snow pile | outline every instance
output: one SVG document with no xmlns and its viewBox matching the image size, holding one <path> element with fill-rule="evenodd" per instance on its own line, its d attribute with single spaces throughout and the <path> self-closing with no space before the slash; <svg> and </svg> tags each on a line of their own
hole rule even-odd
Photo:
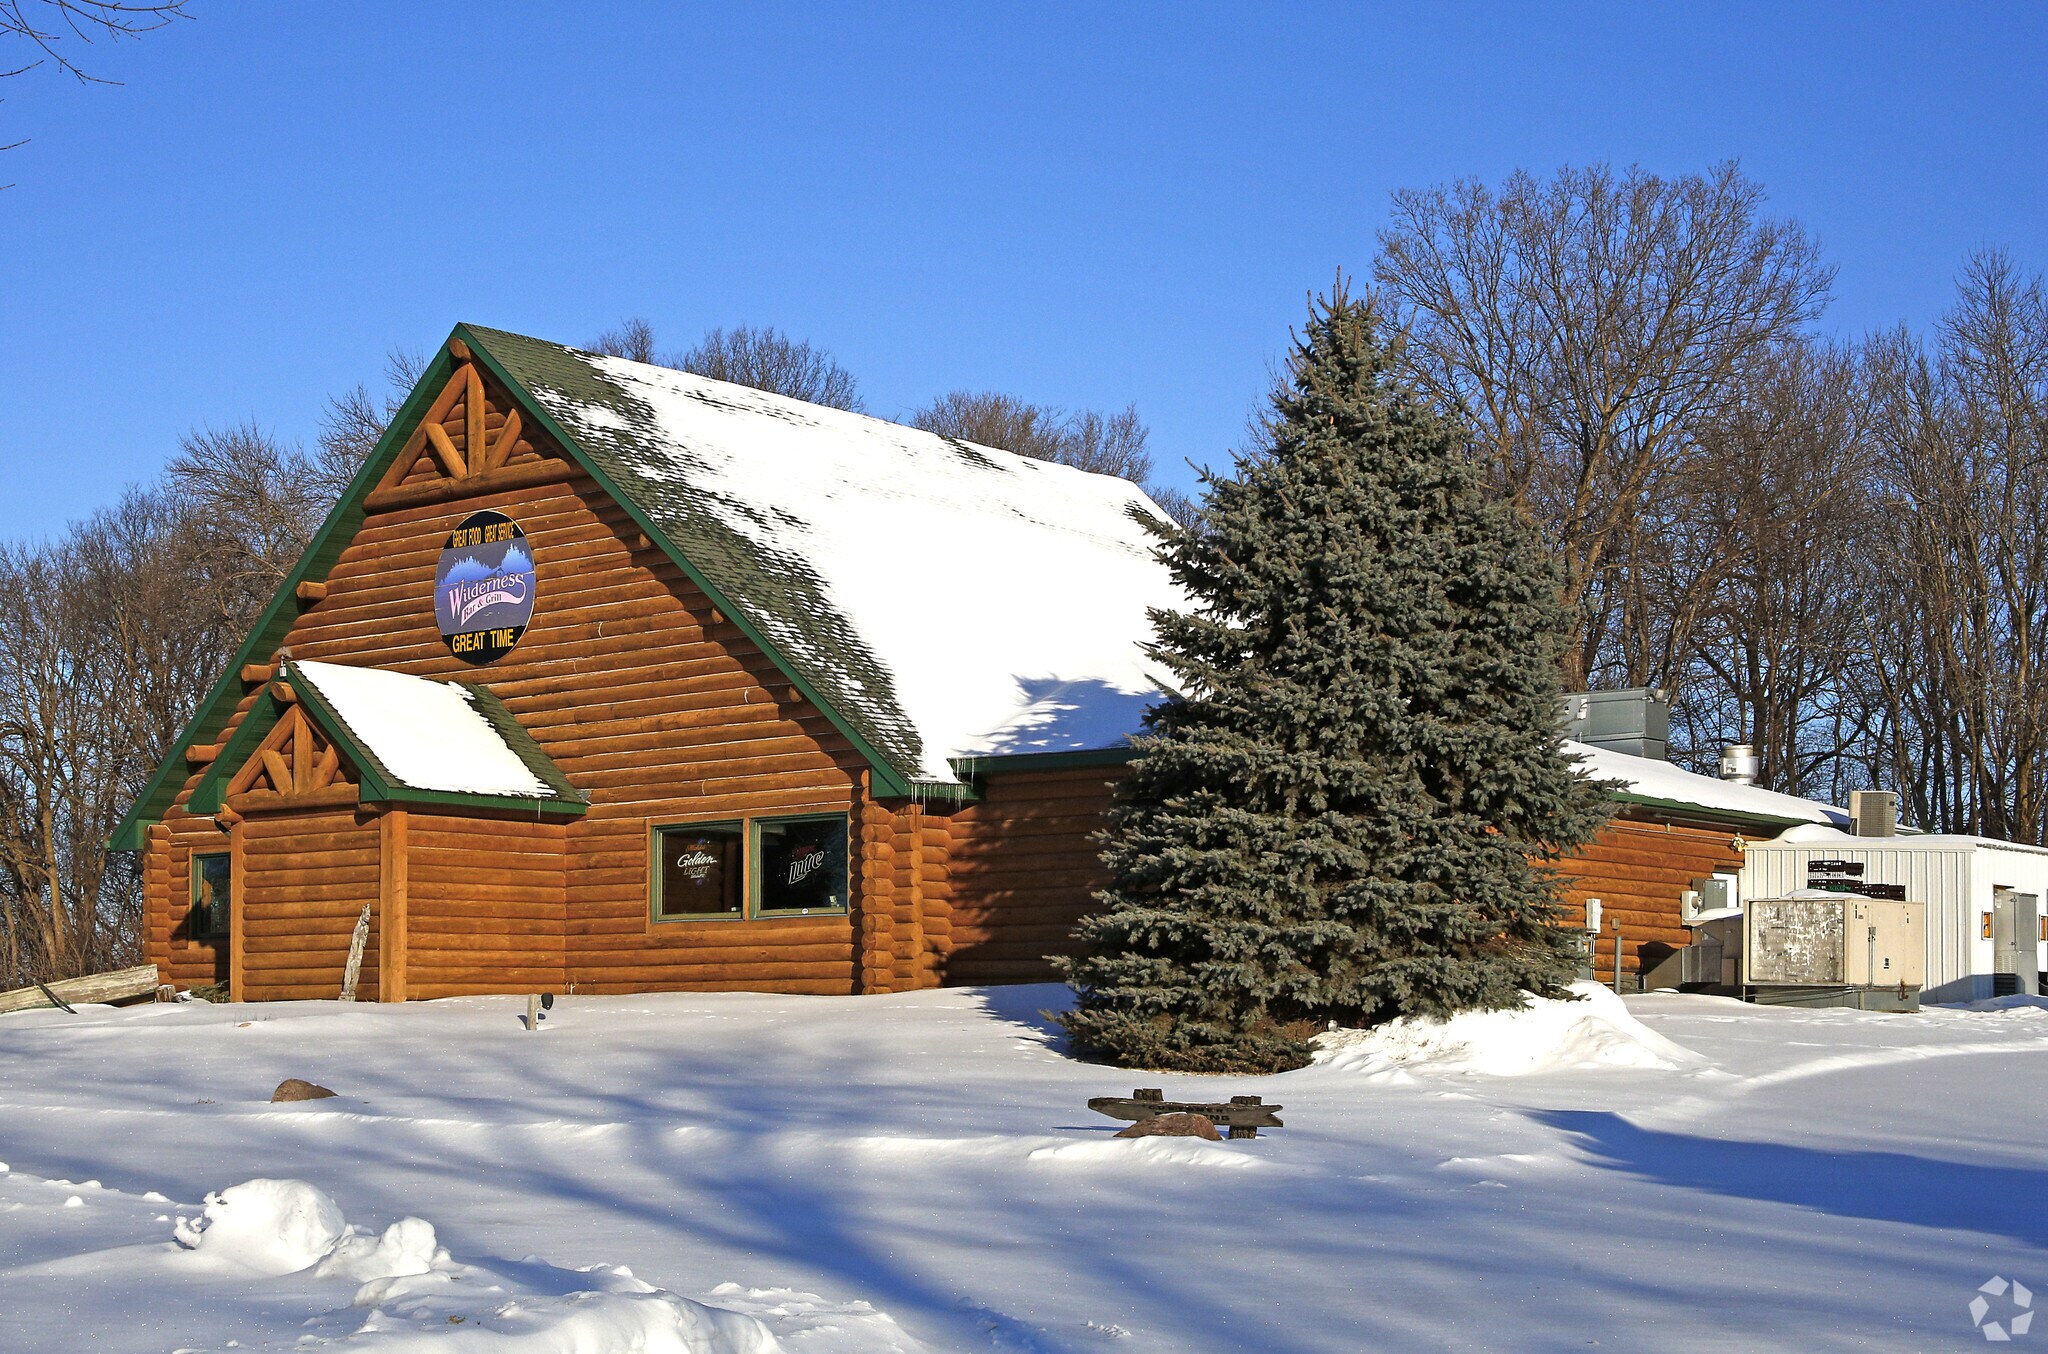
<svg viewBox="0 0 2048 1354">
<path fill-rule="evenodd" d="M 380 1351 L 486 1351 L 497 1354 L 781 1354 L 784 1348 L 760 1321 L 749 1315 L 710 1307 L 649 1286 L 622 1267 L 603 1267 L 573 1272 L 580 1291 L 565 1293 L 518 1293 L 489 1283 L 464 1290 L 457 1279 L 479 1275 L 477 1270 L 384 1279 L 363 1286 L 353 1305 L 372 1309 L 367 1320 L 339 1345 L 364 1345 Z"/>
<path fill-rule="evenodd" d="M 292 662 L 293 675 L 310 683 L 317 695 L 401 784 L 417 789 L 555 799 L 555 791 L 538 778 L 475 706 L 474 693 L 460 684 L 430 680 L 396 672 L 311 661 Z"/>
<path fill-rule="evenodd" d="M 312 1186 L 295 1180 L 256 1179 L 207 1196 L 202 1219 L 178 1219 L 174 1230 L 178 1241 L 202 1259 L 219 1266 L 241 1268 L 257 1274 L 282 1275 L 301 1271 L 325 1260 L 350 1233 L 340 1209 L 328 1195 Z"/>
<path fill-rule="evenodd" d="M 208 1195 L 201 1219 L 176 1219 L 173 1234 L 192 1265 L 219 1272 L 346 1282 L 355 1287 L 346 1307 L 307 1323 L 331 1333 L 301 1337 L 300 1345 L 370 1345 L 381 1351 L 486 1350 L 499 1354 L 779 1354 L 782 1347 L 765 1325 L 751 1315 L 710 1307 L 652 1287 L 623 1267 L 603 1266 L 568 1271 L 537 1261 L 460 1264 L 438 1245 L 434 1226 L 420 1218 L 404 1218 L 373 1238 L 348 1225 L 334 1200 L 315 1186 L 298 1180 L 256 1179 Z"/>
<path fill-rule="evenodd" d="M 1699 1063 L 1699 1056 L 1644 1027 L 1613 992 L 1594 982 L 1578 982 L 1571 987 L 1576 1000 L 1532 999 L 1524 1009 L 1464 1013 L 1445 1020 L 1409 1016 L 1369 1030 L 1337 1030 L 1315 1037 L 1318 1064 L 1380 1076 L 1423 1070 L 1490 1076 L 1516 1076 L 1591 1068 L 1674 1069 Z"/>
</svg>

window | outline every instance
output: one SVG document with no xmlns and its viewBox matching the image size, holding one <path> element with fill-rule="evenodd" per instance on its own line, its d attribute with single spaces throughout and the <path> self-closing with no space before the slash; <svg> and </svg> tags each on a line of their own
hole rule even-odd
<svg viewBox="0 0 2048 1354">
<path fill-rule="evenodd" d="M 653 832 L 652 915 L 655 921 L 797 916 L 846 911 L 849 891 L 849 820 L 845 814 L 797 816 L 657 827 Z"/>
<path fill-rule="evenodd" d="M 658 856 L 654 912 L 657 919 L 743 916 L 744 912 L 743 824 L 719 823 L 656 830 L 655 841 Z"/>
<path fill-rule="evenodd" d="M 804 819 L 760 820 L 754 824 L 757 866 L 754 877 L 753 904 L 759 913 L 798 914 L 845 910 L 848 892 L 848 820 L 844 815 Z"/>
<path fill-rule="evenodd" d="M 226 938 L 230 933 L 232 859 L 229 853 L 194 854 L 191 866 L 191 911 L 189 917 L 189 933 L 192 939 L 212 941 Z"/>
</svg>

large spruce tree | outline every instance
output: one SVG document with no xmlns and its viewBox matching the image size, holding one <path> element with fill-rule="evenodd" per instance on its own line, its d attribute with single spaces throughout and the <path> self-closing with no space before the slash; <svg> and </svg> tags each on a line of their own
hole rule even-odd
<svg viewBox="0 0 2048 1354">
<path fill-rule="evenodd" d="M 1554 993 L 1574 972 L 1574 939 L 1556 926 L 1558 877 L 1543 863 L 1588 841 L 1604 818 L 1600 797 L 1562 753 L 1557 724 L 1559 646 L 1565 630 L 1557 574 L 1521 510 L 1489 493 L 1473 465 L 1466 434 L 1406 387 L 1381 316 L 1342 288 L 1314 305 L 1268 419 L 1268 444 L 1238 458 L 1231 476 L 1206 476 L 1207 504 L 1194 530 L 1165 533 L 1161 552 L 1196 605 L 1188 614 L 1155 613 L 1158 654 L 1185 693 L 1159 706 L 1118 793 L 1104 844 L 1110 882 L 1080 929 L 1084 955 L 1065 967 L 1079 1004 L 1065 1022 L 1078 1044 L 1124 1065 L 1187 1071 L 1262 1071 L 1301 1065 L 1316 1026 L 1519 1005 L 1525 992 Z"/>
</svg>

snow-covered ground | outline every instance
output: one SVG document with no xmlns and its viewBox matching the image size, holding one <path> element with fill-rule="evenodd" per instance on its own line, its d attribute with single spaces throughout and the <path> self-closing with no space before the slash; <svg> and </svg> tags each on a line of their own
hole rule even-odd
<svg viewBox="0 0 2048 1354">
<path fill-rule="evenodd" d="M 38 1011 L 0 1019 L 0 1345 L 9 1351 L 296 1349 L 539 1351 L 1355 1351 L 1375 1349 L 1940 1349 L 1981 1345 L 1969 1304 L 1994 1275 L 2048 1293 L 2048 1004 L 1898 1015 L 1772 1010 L 1696 996 L 1606 997 L 1529 1015 L 1330 1037 L 1316 1067 L 1269 1078 L 1150 1077 L 1070 1060 L 1040 1013 L 1065 993 L 1042 986 L 843 999 L 737 995 L 568 998 L 531 1034 L 519 999 L 472 999 L 387 1008 L 319 1003 Z M 1084 1100 L 1137 1085 L 1203 1101 L 1254 1092 L 1285 1105 L 1286 1127 L 1252 1141 L 1118 1140 Z M 270 1089 L 290 1075 L 332 1086 L 339 1098 L 271 1106 Z M 2012 1321 L 2021 1288 L 1986 1295 L 1984 1320 Z"/>
</svg>

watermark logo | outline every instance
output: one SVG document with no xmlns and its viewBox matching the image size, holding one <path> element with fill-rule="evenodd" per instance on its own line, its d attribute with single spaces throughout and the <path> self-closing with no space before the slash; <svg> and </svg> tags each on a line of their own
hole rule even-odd
<svg viewBox="0 0 2048 1354">
<path fill-rule="evenodd" d="M 1968 1309 L 1974 1324 L 1988 1342 L 2008 1342 L 2029 1332 L 2033 1318 L 2032 1305 L 2033 1294 L 2024 1284 L 1995 1275 L 1980 1286 Z"/>
</svg>

